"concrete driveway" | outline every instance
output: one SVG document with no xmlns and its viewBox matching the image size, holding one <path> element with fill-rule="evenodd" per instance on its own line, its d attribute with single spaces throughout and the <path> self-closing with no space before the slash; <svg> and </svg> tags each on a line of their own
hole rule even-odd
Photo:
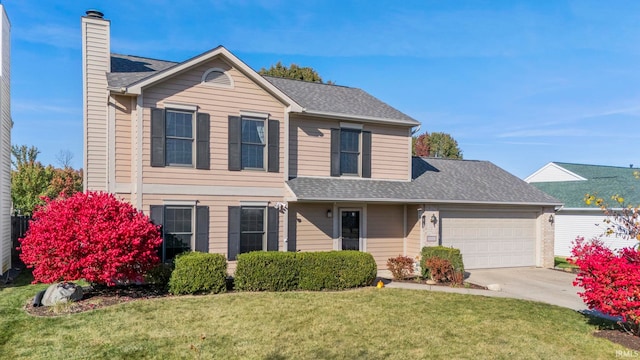
<svg viewBox="0 0 640 360">
<path fill-rule="evenodd" d="M 583 312 L 591 313 L 577 293 L 581 288 L 574 287 L 572 283 L 576 275 L 556 270 L 537 268 L 504 268 L 500 269 L 467 270 L 470 274 L 466 281 L 485 286 L 492 284 L 500 284 L 501 292 L 510 297 L 521 299 L 537 301 L 568 308 Z"/>
</svg>

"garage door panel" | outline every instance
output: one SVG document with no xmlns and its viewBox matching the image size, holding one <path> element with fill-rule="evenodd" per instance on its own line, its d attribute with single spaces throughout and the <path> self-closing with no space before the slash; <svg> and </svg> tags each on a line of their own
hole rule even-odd
<svg viewBox="0 0 640 360">
<path fill-rule="evenodd" d="M 460 249 L 462 254 L 465 267 L 469 269 L 482 268 L 528 266 L 535 266 L 536 220 L 537 214 L 533 212 L 528 213 L 508 212 L 467 212 L 463 211 L 447 212 L 442 211 L 441 216 L 441 240 L 443 245 Z"/>
</svg>

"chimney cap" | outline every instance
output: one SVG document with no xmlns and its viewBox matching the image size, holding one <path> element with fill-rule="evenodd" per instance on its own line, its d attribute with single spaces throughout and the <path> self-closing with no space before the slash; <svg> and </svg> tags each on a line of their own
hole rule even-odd
<svg viewBox="0 0 640 360">
<path fill-rule="evenodd" d="M 90 9 L 86 11 L 86 16 L 92 18 L 104 19 L 104 14 L 101 12 L 97 10 L 93 9 Z"/>
</svg>

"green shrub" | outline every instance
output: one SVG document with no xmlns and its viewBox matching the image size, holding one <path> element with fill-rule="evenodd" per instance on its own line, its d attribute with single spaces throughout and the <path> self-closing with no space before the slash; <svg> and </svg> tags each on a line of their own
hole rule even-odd
<svg viewBox="0 0 640 360">
<path fill-rule="evenodd" d="M 169 263 L 161 263 L 150 269 L 144 276 L 146 283 L 158 286 L 163 288 L 167 288 L 174 268 L 173 262 Z"/>
<path fill-rule="evenodd" d="M 237 260 L 237 265 L 234 277 L 234 289 L 242 291 L 286 291 L 298 289 L 299 269 L 299 263 L 296 258 L 297 253 L 289 252 L 277 252 L 273 251 L 269 252 L 256 251 L 238 255 Z"/>
<path fill-rule="evenodd" d="M 253 252 L 239 255 L 235 276 L 235 289 L 249 291 L 336 290 L 371 285 L 376 277 L 377 271 L 376 264 L 371 254 L 354 251 L 333 251 L 331 252 Z"/>
<path fill-rule="evenodd" d="M 462 256 L 460 250 L 453 248 L 441 246 L 436 246 L 434 247 L 423 247 L 422 250 L 420 262 L 423 277 L 429 277 L 429 269 L 425 262 L 429 259 L 435 257 L 448 260 L 451 264 L 456 272 L 464 272 L 464 268 Z"/>
<path fill-rule="evenodd" d="M 377 266 L 371 254 L 357 251 L 333 251 L 329 252 L 318 252 L 298 253 L 301 262 L 300 279 L 299 288 L 302 290 L 310 290 L 314 291 L 323 290 L 338 290 L 357 287 L 367 286 L 372 284 L 377 274 Z"/>
<path fill-rule="evenodd" d="M 179 255 L 175 260 L 175 268 L 171 276 L 169 283 L 169 291 L 174 294 L 218 293 L 226 291 L 226 277 L 227 263 L 225 257 L 220 254 L 213 254 L 198 252 L 190 252 Z"/>
</svg>

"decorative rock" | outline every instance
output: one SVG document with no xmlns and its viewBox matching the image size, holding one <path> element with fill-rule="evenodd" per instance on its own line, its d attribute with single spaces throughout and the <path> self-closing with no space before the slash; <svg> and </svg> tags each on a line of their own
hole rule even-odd
<svg viewBox="0 0 640 360">
<path fill-rule="evenodd" d="M 501 288 L 499 284 L 490 284 L 488 285 L 487 286 L 488 290 L 495 291 L 501 291 Z"/>
<path fill-rule="evenodd" d="M 43 306 L 52 306 L 58 303 L 65 303 L 71 301 L 77 301 L 83 298 L 83 292 L 82 288 L 74 283 L 68 282 L 64 282 L 51 285 L 47 288 L 44 294 L 41 302 Z"/>
<path fill-rule="evenodd" d="M 428 285 L 436 285 L 437 283 L 437 282 L 431 279 L 429 279 L 424 282 Z"/>
</svg>

